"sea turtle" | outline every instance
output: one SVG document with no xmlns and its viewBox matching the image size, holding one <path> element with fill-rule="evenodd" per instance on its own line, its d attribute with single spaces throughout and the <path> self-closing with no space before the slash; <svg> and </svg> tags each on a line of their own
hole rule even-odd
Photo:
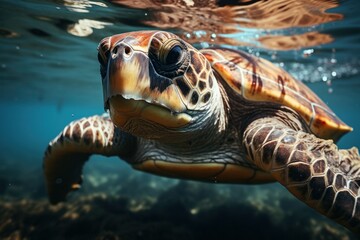
<svg viewBox="0 0 360 240">
<path fill-rule="evenodd" d="M 44 170 L 50 202 L 54 204 L 64 200 L 68 192 L 79 188 L 82 181 L 81 173 L 83 165 L 92 153 L 108 156 L 119 156 L 136 169 L 164 176 L 221 183 L 262 183 L 278 181 L 299 199 L 326 216 L 335 220 L 352 230 L 359 231 L 360 221 L 360 159 L 357 147 L 341 151 L 333 142 L 352 129 L 340 120 L 310 89 L 283 70 L 267 61 L 240 51 L 222 48 L 210 48 L 198 50 L 175 35 L 164 31 L 142 31 L 119 34 L 103 39 L 98 46 L 98 59 L 100 63 L 105 108 L 110 115 L 94 116 L 73 121 L 49 144 L 44 157 Z"/>
</svg>

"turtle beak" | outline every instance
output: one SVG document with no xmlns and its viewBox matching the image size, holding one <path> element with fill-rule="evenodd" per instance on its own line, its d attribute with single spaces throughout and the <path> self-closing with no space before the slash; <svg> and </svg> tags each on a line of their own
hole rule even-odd
<svg viewBox="0 0 360 240">
<path fill-rule="evenodd" d="M 114 68 L 117 69 L 123 65 L 124 60 L 129 60 L 133 52 L 136 51 L 147 53 L 148 49 L 149 42 L 151 37 L 154 33 L 150 31 L 141 34 L 138 32 L 134 32 L 119 34 L 109 37 L 107 37 L 101 40 L 97 48 L 98 52 L 98 60 L 100 64 L 100 70 L 102 78 L 104 109 L 107 110 L 109 109 L 109 98 L 116 94 L 122 93 L 121 91 L 115 92 L 119 86 L 114 86 L 108 83 L 115 83 L 118 81 L 111 81 L 111 76 L 115 73 Z M 134 66 L 132 67 L 134 68 L 132 72 L 136 72 L 144 68 L 149 59 L 143 59 L 142 63 L 138 67 Z"/>
</svg>

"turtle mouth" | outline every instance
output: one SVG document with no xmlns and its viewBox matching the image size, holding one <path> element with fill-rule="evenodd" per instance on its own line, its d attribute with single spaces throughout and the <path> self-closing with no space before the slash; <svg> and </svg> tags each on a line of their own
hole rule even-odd
<svg viewBox="0 0 360 240">
<path fill-rule="evenodd" d="M 121 95 L 114 95 L 109 98 L 106 103 L 107 110 L 109 109 L 111 118 L 115 125 L 120 127 L 124 127 L 129 121 L 141 119 L 149 122 L 159 124 L 167 128 L 178 128 L 183 127 L 187 125 L 192 121 L 192 117 L 185 113 L 176 113 L 171 111 L 165 107 L 154 103 L 150 103 L 144 100 L 140 99 L 136 99 L 130 98 L 128 99 Z"/>
</svg>

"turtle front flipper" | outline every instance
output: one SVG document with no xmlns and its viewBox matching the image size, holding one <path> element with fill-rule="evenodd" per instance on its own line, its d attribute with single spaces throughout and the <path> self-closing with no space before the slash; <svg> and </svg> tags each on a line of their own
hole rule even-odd
<svg viewBox="0 0 360 240">
<path fill-rule="evenodd" d="M 93 116 L 88 118 L 84 118 L 72 122 L 64 128 L 64 130 L 53 140 L 49 144 L 45 153 L 43 165 L 47 190 L 50 202 L 54 204 L 65 200 L 66 196 L 70 191 L 79 189 L 82 182 L 82 169 L 84 164 L 92 154 L 99 154 L 107 156 L 119 156 L 123 158 L 130 155 L 135 146 L 135 138 L 119 130 L 114 126 L 109 117 L 105 116 Z"/>
<path fill-rule="evenodd" d="M 283 185 L 294 195 L 299 199 L 329 218 L 333 219 L 339 223 L 356 232 L 360 232 L 360 193 L 359 189 L 360 179 L 360 158 L 358 150 L 354 147 L 349 150 L 339 150 L 332 140 L 325 140 L 318 138 L 312 134 L 306 133 L 302 131 L 295 131 L 276 118 L 261 118 L 251 123 L 246 129 L 243 136 L 243 143 L 251 160 L 262 169 L 271 173 L 273 177 Z"/>
</svg>

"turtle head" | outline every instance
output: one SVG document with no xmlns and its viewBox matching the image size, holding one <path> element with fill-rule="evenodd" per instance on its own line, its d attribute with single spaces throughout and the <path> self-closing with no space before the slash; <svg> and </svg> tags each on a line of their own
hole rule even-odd
<svg viewBox="0 0 360 240">
<path fill-rule="evenodd" d="M 112 121 L 119 127 L 125 131 L 148 138 L 160 138 L 156 135 L 163 129 L 174 131 L 183 130 L 190 127 L 200 119 L 204 118 L 209 112 L 213 101 L 214 89 L 217 85 L 210 64 L 200 52 L 173 34 L 160 31 L 142 31 L 120 34 L 105 38 L 100 43 L 98 49 L 98 57 L 101 67 L 103 89 L 105 109 L 109 110 Z M 158 127 L 154 131 L 154 125 Z"/>
</svg>

